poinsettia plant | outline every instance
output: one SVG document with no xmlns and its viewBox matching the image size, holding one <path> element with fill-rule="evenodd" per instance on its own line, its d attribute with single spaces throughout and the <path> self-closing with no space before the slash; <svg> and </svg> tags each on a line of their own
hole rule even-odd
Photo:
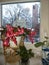
<svg viewBox="0 0 49 65">
<path fill-rule="evenodd" d="M 5 47 L 5 45 L 8 46 L 9 46 L 9 42 L 10 38 L 16 45 L 17 43 L 16 36 L 24 36 L 28 35 L 29 38 L 32 43 L 33 43 L 33 38 L 36 34 L 37 33 L 36 30 L 32 31 L 33 30 L 22 27 L 18 26 L 19 27 L 14 27 L 9 24 L 8 23 L 2 32 L 2 38 L 4 39 L 2 39 Z"/>
</svg>

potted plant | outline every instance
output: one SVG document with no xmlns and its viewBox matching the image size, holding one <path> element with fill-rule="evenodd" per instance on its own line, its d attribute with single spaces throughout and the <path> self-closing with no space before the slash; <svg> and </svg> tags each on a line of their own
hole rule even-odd
<svg viewBox="0 0 49 65">
<path fill-rule="evenodd" d="M 31 29 L 27 29 L 28 28 L 20 27 L 19 25 L 18 27 L 14 27 L 9 24 L 7 24 L 2 33 L 3 46 L 4 48 L 10 47 L 11 48 L 14 49 L 15 52 L 15 46 L 18 54 L 20 55 L 21 61 L 21 62 L 26 64 L 28 62 L 29 58 L 30 58 L 34 56 L 34 54 L 31 49 L 27 50 L 26 47 L 24 46 L 24 39 L 27 35 L 28 37 L 33 44 L 33 38 L 36 35 L 37 32 L 36 32 L 36 30 L 33 30 L 33 31 Z M 18 51 L 16 46 L 18 46 L 18 42 L 19 40 L 17 41 L 17 38 L 18 36 L 21 36 L 21 39 L 19 44 Z M 10 45 L 10 42 L 11 42 L 11 45 Z M 13 43 L 15 43 L 13 44 Z M 12 41 L 12 42 L 11 41 Z"/>
<path fill-rule="evenodd" d="M 29 58 L 34 57 L 34 52 L 33 54 L 32 49 L 27 50 L 24 44 L 23 46 L 19 46 L 19 50 L 17 50 L 18 55 L 20 55 L 21 63 L 21 65 L 25 64 L 23 65 L 30 65 L 28 64 Z"/>
</svg>

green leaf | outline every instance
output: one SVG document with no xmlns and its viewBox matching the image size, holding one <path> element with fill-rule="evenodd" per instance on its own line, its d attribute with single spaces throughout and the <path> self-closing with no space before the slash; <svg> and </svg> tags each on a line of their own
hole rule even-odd
<svg viewBox="0 0 49 65">
<path fill-rule="evenodd" d="M 35 45 L 34 43 L 35 47 L 39 47 L 44 45 L 44 43 L 42 42 L 37 42 Z"/>
<path fill-rule="evenodd" d="M 48 39 L 47 35 L 46 37 L 45 35 L 45 39 Z"/>
</svg>

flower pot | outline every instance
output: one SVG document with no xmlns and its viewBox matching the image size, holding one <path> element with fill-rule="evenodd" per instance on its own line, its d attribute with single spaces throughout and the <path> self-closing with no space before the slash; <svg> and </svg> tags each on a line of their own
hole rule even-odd
<svg viewBox="0 0 49 65">
<path fill-rule="evenodd" d="M 27 60 L 21 60 L 20 65 L 30 65 L 30 63 L 29 59 Z"/>
</svg>

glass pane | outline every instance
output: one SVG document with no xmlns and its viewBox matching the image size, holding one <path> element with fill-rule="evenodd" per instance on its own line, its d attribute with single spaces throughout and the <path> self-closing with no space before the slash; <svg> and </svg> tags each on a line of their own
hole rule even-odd
<svg viewBox="0 0 49 65">
<path fill-rule="evenodd" d="M 36 36 L 34 38 L 34 42 L 38 42 L 40 39 L 40 2 L 28 2 L 26 3 L 18 3 L 6 4 L 2 5 L 2 25 L 4 28 L 6 24 L 10 24 L 15 27 L 20 26 L 20 27 L 24 27 L 32 30 L 36 29 L 38 32 Z M 28 35 L 25 40 L 25 41 L 29 41 L 30 43 L 29 37 L 28 39 Z"/>
</svg>

